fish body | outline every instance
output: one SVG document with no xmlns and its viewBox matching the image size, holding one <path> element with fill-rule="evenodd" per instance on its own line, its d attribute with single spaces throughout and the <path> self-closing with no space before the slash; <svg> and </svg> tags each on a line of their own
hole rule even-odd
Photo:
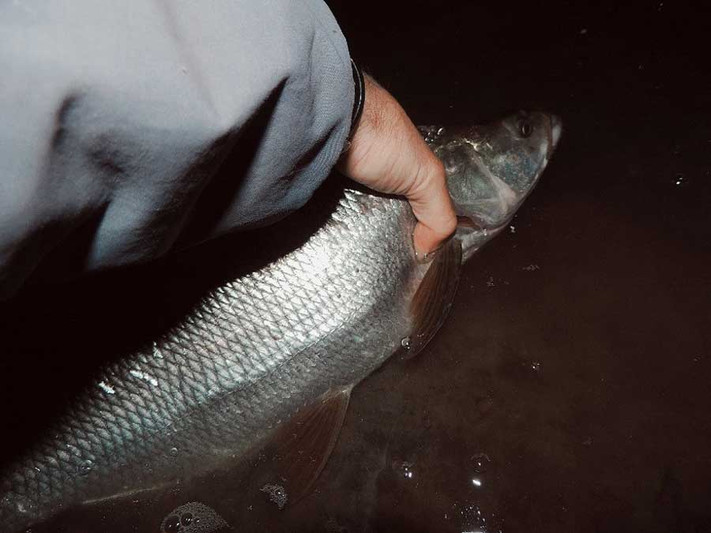
<svg viewBox="0 0 711 533">
<path fill-rule="evenodd" d="M 105 369 L 93 386 L 58 423 L 56 430 L 0 478 L 0 524 L 9 531 L 21 530 L 66 508 L 163 486 L 207 471 L 246 452 L 273 433 L 277 426 L 333 390 L 348 391 L 398 350 L 419 350 L 442 321 L 448 305 L 434 306 L 447 276 L 429 282 L 438 259 L 426 264 L 416 261 L 411 236 L 416 222 L 407 201 L 346 187 L 325 223 L 300 247 L 259 270 L 238 277 L 207 294 L 183 320 L 157 340 Z M 450 134 L 439 128 L 423 128 L 423 135 L 446 165 L 449 186 L 458 214 L 474 222 L 446 246 L 459 265 L 462 252 L 467 257 L 495 234 L 512 215 L 538 179 L 561 132 L 556 118 L 541 113 L 525 115 L 538 136 L 520 136 L 521 114 L 465 134 Z M 483 151 L 476 143 L 486 143 L 491 152 Z"/>
</svg>

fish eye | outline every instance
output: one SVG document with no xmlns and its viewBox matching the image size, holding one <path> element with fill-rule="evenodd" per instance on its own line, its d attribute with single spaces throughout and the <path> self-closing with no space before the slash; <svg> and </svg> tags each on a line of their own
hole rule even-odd
<svg viewBox="0 0 711 533">
<path fill-rule="evenodd" d="M 518 125 L 519 129 L 519 133 L 522 138 L 527 138 L 532 134 L 533 128 L 530 122 L 526 120 L 521 120 Z"/>
</svg>

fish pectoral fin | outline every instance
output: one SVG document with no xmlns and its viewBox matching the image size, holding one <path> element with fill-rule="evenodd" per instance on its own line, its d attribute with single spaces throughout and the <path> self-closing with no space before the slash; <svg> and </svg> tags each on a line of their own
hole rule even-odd
<svg viewBox="0 0 711 533">
<path fill-rule="evenodd" d="M 410 337 L 410 343 L 405 358 L 413 357 L 429 342 L 444 322 L 451 307 L 459 280 L 462 262 L 462 251 L 461 242 L 456 238 L 452 238 L 438 251 L 414 296 L 411 305 L 411 311 L 414 322 L 414 327 Z"/>
<path fill-rule="evenodd" d="M 336 444 L 346 413 L 352 386 L 342 389 L 330 390 L 312 404 L 302 409 L 279 429 L 260 454 L 262 460 L 254 478 L 258 489 L 266 494 L 270 501 L 281 509 L 287 504 L 293 504 L 308 494 L 313 484 L 323 469 Z"/>
</svg>

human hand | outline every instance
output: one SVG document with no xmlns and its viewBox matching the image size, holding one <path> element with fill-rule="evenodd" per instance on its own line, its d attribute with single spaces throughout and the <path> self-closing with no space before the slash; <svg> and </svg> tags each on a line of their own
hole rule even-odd
<svg viewBox="0 0 711 533">
<path fill-rule="evenodd" d="M 341 157 L 337 168 L 344 174 L 356 181 L 379 192 L 405 196 L 409 202 L 417 221 L 413 237 L 416 253 L 421 257 L 436 250 L 456 229 L 456 217 L 446 185 L 444 166 L 429 148 L 398 102 L 369 76 L 365 76 L 365 100 L 361 118 L 353 135 L 350 147 Z"/>
</svg>

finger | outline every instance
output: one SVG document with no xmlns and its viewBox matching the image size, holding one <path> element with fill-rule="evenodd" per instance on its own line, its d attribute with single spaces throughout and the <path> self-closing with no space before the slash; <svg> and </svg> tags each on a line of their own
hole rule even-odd
<svg viewBox="0 0 711 533">
<path fill-rule="evenodd" d="M 446 185 L 444 169 L 441 163 L 433 156 L 431 161 L 427 163 L 419 173 L 412 187 L 406 192 L 406 196 L 418 221 L 414 231 L 413 239 L 416 252 L 421 255 L 433 252 L 448 238 L 452 235 L 456 228 L 456 215 Z"/>
</svg>

